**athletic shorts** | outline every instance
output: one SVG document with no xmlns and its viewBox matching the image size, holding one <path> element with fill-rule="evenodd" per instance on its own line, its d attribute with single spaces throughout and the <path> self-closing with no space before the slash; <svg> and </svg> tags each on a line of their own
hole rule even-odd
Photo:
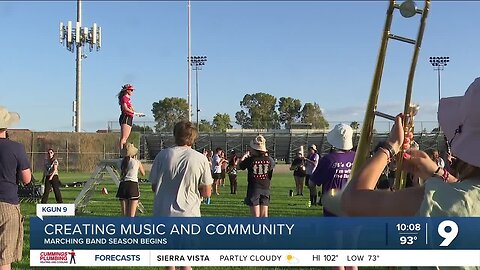
<svg viewBox="0 0 480 270">
<path fill-rule="evenodd" d="M 270 201 L 270 191 L 268 190 L 264 190 L 259 189 L 248 192 L 247 191 L 247 195 L 245 199 L 245 204 L 252 206 L 261 205 L 268 206 Z"/>
<path fill-rule="evenodd" d="M 23 216 L 21 215 L 20 206 L 7 203 L 4 202 L 0 202 L 0 265 L 10 264 L 10 263 L 21 260 L 22 256 L 23 240 Z"/>
<path fill-rule="evenodd" d="M 139 191 L 139 187 L 138 182 L 128 181 L 121 181 L 116 196 L 118 198 L 121 200 L 138 200 L 140 196 Z"/>
<path fill-rule="evenodd" d="M 133 124 L 133 117 L 122 113 L 119 118 L 119 122 L 120 126 L 124 124 L 128 124 L 126 125 L 132 126 Z"/>
<path fill-rule="evenodd" d="M 212 176 L 214 181 L 221 179 L 222 179 L 222 174 L 220 173 L 213 173 L 213 175 Z"/>
</svg>

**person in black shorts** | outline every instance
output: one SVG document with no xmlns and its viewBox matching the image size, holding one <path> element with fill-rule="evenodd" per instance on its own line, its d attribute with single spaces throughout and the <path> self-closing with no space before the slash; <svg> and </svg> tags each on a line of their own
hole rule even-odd
<svg viewBox="0 0 480 270">
<path fill-rule="evenodd" d="M 121 180 L 116 196 L 120 201 L 122 213 L 123 216 L 131 217 L 135 217 L 137 208 L 139 201 L 140 196 L 138 178 L 139 171 L 143 177 L 145 175 L 145 171 L 143 166 L 141 162 L 136 159 L 138 150 L 133 144 L 127 143 L 123 151 L 123 157 L 121 164 L 121 170 L 120 174 L 121 176 Z"/>
<path fill-rule="evenodd" d="M 298 151 L 290 167 L 290 171 L 292 169 L 296 187 L 296 195 L 299 196 L 303 196 L 304 183 L 306 175 L 306 171 L 305 162 L 303 157 L 303 153 L 300 151 Z"/>
<path fill-rule="evenodd" d="M 135 112 L 135 111 L 131 102 L 131 96 L 134 92 L 134 88 L 132 84 L 127 84 L 122 86 L 122 88 L 117 96 L 121 111 L 121 114 L 119 118 L 119 122 L 121 129 L 121 134 L 119 143 L 120 151 L 123 149 L 127 141 L 131 131 L 133 123 L 133 119 L 134 115 L 141 117 L 145 116 L 145 114 Z"/>
<path fill-rule="evenodd" d="M 214 183 L 213 186 L 213 192 L 217 195 L 219 195 L 218 188 L 220 181 L 222 178 L 222 166 L 225 161 L 226 163 L 226 161 L 222 156 L 223 149 L 221 148 L 216 148 L 215 153 L 212 158 L 212 175 Z"/>
<path fill-rule="evenodd" d="M 273 169 L 272 159 L 267 155 L 266 142 L 265 138 L 261 135 L 259 135 L 250 142 L 250 150 L 245 153 L 241 159 L 238 168 L 242 170 L 248 169 L 248 178 L 247 195 L 245 199 L 245 203 L 250 206 L 250 210 L 253 217 L 268 217 L 268 210 L 270 199 L 270 184 L 272 176 L 271 172 Z"/>
</svg>

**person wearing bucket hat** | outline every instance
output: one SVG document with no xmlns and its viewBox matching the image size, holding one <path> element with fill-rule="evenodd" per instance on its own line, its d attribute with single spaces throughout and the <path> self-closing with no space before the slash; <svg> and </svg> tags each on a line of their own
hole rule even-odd
<svg viewBox="0 0 480 270">
<path fill-rule="evenodd" d="M 247 188 L 247 194 L 244 202 L 250 207 L 250 212 L 253 217 L 268 217 L 268 210 L 270 199 L 270 184 L 272 176 L 273 166 L 272 159 L 267 155 L 266 140 L 263 135 L 259 135 L 250 141 L 250 151 L 247 151 L 242 157 L 239 163 L 238 167 L 241 171 L 247 169 L 248 174 L 247 179 L 248 183 Z"/>
<path fill-rule="evenodd" d="M 373 190 L 381 170 L 391 158 L 389 152 L 381 149 L 373 155 L 346 187 L 342 197 L 342 208 L 349 215 L 379 215 L 402 216 L 414 215 L 425 216 L 480 216 L 480 205 L 478 201 L 480 193 L 480 138 L 480 78 L 476 78 L 468 88 L 463 96 L 444 98 L 440 100 L 438 112 L 438 120 L 441 128 L 451 146 L 451 154 L 456 157 L 456 162 L 452 166 L 452 172 L 438 166 L 425 152 L 418 150 L 409 150 L 404 157 L 404 170 L 418 176 L 426 181 L 424 186 L 408 188 L 395 192 L 382 192 Z M 392 148 L 394 152 L 398 152 L 404 141 L 404 134 L 402 124 L 402 114 L 395 118 L 395 122 L 387 142 Z"/>
<path fill-rule="evenodd" d="M 317 146 L 315 144 L 311 144 L 309 148 L 308 149 L 308 155 L 304 158 L 306 170 L 305 185 L 309 187 L 310 199 L 311 205 L 316 205 L 317 203 L 317 191 L 315 183 L 311 182 L 310 179 L 315 170 L 316 170 L 320 157 L 317 150 Z"/>
<path fill-rule="evenodd" d="M 331 189 L 336 189 L 340 190 L 344 188 L 350 176 L 351 169 L 355 155 L 355 151 L 352 151 L 353 145 L 352 139 L 353 133 L 352 128 L 348 125 L 342 123 L 336 125 L 327 135 L 327 140 L 332 146 L 332 151 L 328 154 L 321 158 L 317 167 L 310 179 L 315 184 L 322 187 L 322 194 L 324 195 L 329 193 Z M 331 212 L 324 206 L 323 211 L 324 216 L 337 216 Z"/>
<path fill-rule="evenodd" d="M 135 88 L 130 84 L 125 84 L 117 95 L 118 99 L 118 104 L 120 105 L 121 113 L 119 118 L 119 122 L 121 129 L 121 134 L 119 142 L 120 150 L 121 151 L 126 143 L 130 134 L 132 128 L 134 115 L 141 117 L 146 115 L 144 114 L 135 112 L 134 108 L 131 102 L 131 96 L 133 93 Z"/>
<path fill-rule="evenodd" d="M 0 228 L 0 269 L 11 269 L 11 263 L 22 259 L 23 238 L 23 218 L 21 213 L 18 195 L 18 188 L 17 179 L 22 179 L 23 184 L 27 185 L 31 182 L 32 176 L 28 159 L 23 145 L 19 143 L 12 141 L 7 138 L 7 129 L 19 122 L 20 118 L 19 114 L 14 112 L 10 112 L 4 107 L 0 106 L 0 180 L 0 214 L 0 224 L 3 224 Z"/>
<path fill-rule="evenodd" d="M 126 143 L 124 149 L 123 147 L 122 152 L 123 157 L 120 168 L 120 180 L 121 180 L 116 196 L 120 200 L 122 215 L 129 217 L 135 217 L 138 204 L 140 196 L 138 180 L 138 172 L 140 172 L 142 176 L 145 176 L 145 171 L 143 165 L 140 161 L 136 159 L 138 150 L 132 143 Z"/>
</svg>

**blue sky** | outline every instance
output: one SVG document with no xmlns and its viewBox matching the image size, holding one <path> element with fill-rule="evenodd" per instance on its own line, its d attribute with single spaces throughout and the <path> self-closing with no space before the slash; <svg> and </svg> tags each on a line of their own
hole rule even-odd
<svg viewBox="0 0 480 270">
<path fill-rule="evenodd" d="M 318 102 L 330 123 L 362 121 L 372 82 L 388 1 L 192 1 L 192 55 L 207 55 L 208 60 L 200 75 L 199 85 L 200 119 L 210 120 L 217 112 L 228 113 L 233 121 L 235 113 L 241 109 L 239 103 L 245 94 L 265 92 L 277 97 L 290 96 L 305 102 Z M 115 96 L 123 84 L 130 83 L 137 87 L 132 100 L 136 110 L 147 113 L 145 120 L 154 120 L 151 113 L 152 103 L 167 97 L 187 97 L 187 1 L 150 1 L 140 2 L 118 1 L 83 1 L 83 26 L 90 26 L 95 22 L 102 27 L 103 45 L 100 51 L 87 52 L 88 58 L 83 61 L 82 98 L 82 131 L 93 131 L 107 128 L 108 121 L 113 121 L 113 127 L 117 129 L 119 110 Z M 0 79 L 2 86 L 0 104 L 21 114 L 23 120 L 15 128 L 27 128 L 37 131 L 72 131 L 72 103 L 75 98 L 75 54 L 68 51 L 59 43 L 58 32 L 59 22 L 76 21 L 76 1 L 28 2 L 0 1 L 0 30 L 3 36 L 0 45 Z M 449 56 L 451 61 L 442 74 L 442 96 L 461 95 L 477 75 L 480 43 L 478 32 L 480 2 L 432 1 L 414 83 L 413 101 L 422 106 L 416 120 L 435 121 L 438 102 L 437 75 L 428 61 L 430 56 Z M 413 50 L 412 45 L 390 40 L 378 106 L 381 111 L 395 115 L 402 110 L 408 72 Z M 396 11 L 392 27 L 392 33 L 412 38 L 416 36 L 420 17 L 405 19 Z M 191 93 L 195 94 L 195 86 L 193 80 Z M 423 1 L 418 1 L 419 7 L 423 7 Z M 195 112 L 195 95 L 192 99 Z"/>
</svg>

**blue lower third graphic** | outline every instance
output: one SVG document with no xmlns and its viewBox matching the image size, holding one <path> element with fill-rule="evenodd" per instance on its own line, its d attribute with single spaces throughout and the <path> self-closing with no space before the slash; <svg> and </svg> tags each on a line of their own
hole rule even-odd
<svg viewBox="0 0 480 270">
<path fill-rule="evenodd" d="M 317 218 L 239 218 L 215 217 L 193 218 L 168 218 L 146 217 L 129 218 L 95 217 L 46 217 L 42 220 L 32 216 L 30 223 L 30 245 L 33 250 L 45 250 L 64 249 L 73 250 L 68 254 L 69 264 L 75 264 L 75 250 L 83 249 L 112 250 L 204 250 L 213 249 L 236 250 L 276 250 L 301 249 L 305 250 L 330 249 L 354 249 L 377 250 L 412 249 L 480 249 L 480 237 L 477 233 L 480 222 L 480 218 Z"/>
</svg>

